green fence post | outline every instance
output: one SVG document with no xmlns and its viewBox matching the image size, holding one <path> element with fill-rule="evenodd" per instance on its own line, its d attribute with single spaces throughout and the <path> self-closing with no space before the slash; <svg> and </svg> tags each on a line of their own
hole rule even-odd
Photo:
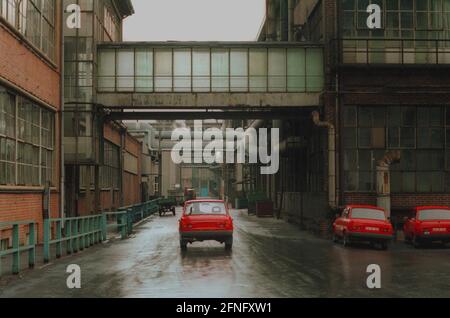
<svg viewBox="0 0 450 318">
<path fill-rule="evenodd" d="M 120 224 L 121 238 L 124 239 L 127 237 L 127 231 L 128 233 L 127 226 L 128 218 L 127 213 L 123 213 L 120 217 Z"/>
<path fill-rule="evenodd" d="M 107 239 L 107 216 L 105 212 L 102 216 L 101 222 L 102 226 L 102 241 L 106 241 Z"/>
<path fill-rule="evenodd" d="M 127 229 L 128 235 L 130 235 L 132 234 L 134 217 L 134 209 L 132 208 L 128 210 L 127 211 Z"/>
<path fill-rule="evenodd" d="M 71 220 L 67 220 L 66 223 L 66 237 L 67 241 L 66 242 L 67 250 L 67 254 L 69 255 L 73 253 L 73 247 L 72 228 L 72 222 Z"/>
<path fill-rule="evenodd" d="M 85 228 L 85 219 L 83 218 L 82 217 L 79 221 L 79 249 L 80 251 L 84 250 L 84 249 L 86 245 Z"/>
<path fill-rule="evenodd" d="M 35 264 L 36 254 L 36 246 L 35 227 L 35 223 L 30 223 L 29 226 L 29 246 L 30 248 L 28 252 L 28 258 L 29 268 L 34 268 Z"/>
<path fill-rule="evenodd" d="M 92 223 L 93 219 L 91 215 L 89 218 L 88 216 L 86 223 L 87 221 L 87 241 L 88 239 L 87 247 L 91 247 L 93 244 L 94 238 L 92 236 Z"/>
<path fill-rule="evenodd" d="M 73 240 L 74 247 L 74 251 L 75 253 L 79 251 L 80 239 L 78 235 L 79 231 L 78 227 L 79 222 L 76 218 L 73 222 L 73 232 L 74 242 Z"/>
<path fill-rule="evenodd" d="M 44 244 L 43 248 L 44 258 L 44 263 L 49 263 L 50 261 L 50 250 L 51 230 L 51 223 L 50 219 L 44 219 Z"/>
<path fill-rule="evenodd" d="M 2 258 L 1 254 L 2 250 L 0 248 L 0 278 L 2 275 L 2 262 L 1 258 Z M 1 233 L 2 235 L 1 227 L 0 229 L 0 242 L 1 240 Z"/>
<path fill-rule="evenodd" d="M 98 229 L 97 222 L 98 216 L 94 216 L 92 221 L 93 223 L 93 241 L 94 245 L 98 243 Z"/>
<path fill-rule="evenodd" d="M 20 235 L 19 237 L 20 228 L 18 224 L 14 224 L 13 227 L 12 239 L 13 241 L 13 255 L 12 270 L 13 274 L 18 274 L 20 270 Z"/>
<path fill-rule="evenodd" d="M 57 239 L 56 246 L 56 256 L 57 258 L 61 258 L 62 254 L 62 225 L 61 220 L 57 220 L 59 221 L 56 221 L 56 241 Z"/>
</svg>

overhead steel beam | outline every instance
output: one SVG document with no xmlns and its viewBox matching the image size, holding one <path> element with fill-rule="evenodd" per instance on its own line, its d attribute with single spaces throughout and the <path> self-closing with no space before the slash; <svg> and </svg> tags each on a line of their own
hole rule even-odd
<svg viewBox="0 0 450 318">
<path fill-rule="evenodd" d="M 194 120 L 219 119 L 223 120 L 230 119 L 293 119 L 308 116 L 313 110 L 317 110 L 317 108 L 302 108 L 297 110 L 293 109 L 287 110 L 286 109 L 265 111 L 261 110 L 256 111 L 252 110 L 226 111 L 227 112 L 213 111 L 209 111 L 205 110 L 200 112 L 196 110 L 186 111 L 188 110 L 170 111 L 165 110 L 161 111 L 126 112 L 112 112 L 106 115 L 106 120 Z"/>
</svg>

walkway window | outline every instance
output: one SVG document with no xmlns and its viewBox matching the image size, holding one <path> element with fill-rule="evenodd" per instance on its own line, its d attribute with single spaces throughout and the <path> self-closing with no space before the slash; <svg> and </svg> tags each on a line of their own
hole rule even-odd
<svg viewBox="0 0 450 318">
<path fill-rule="evenodd" d="M 277 93 L 288 92 L 319 92 L 323 90 L 324 80 L 323 53 L 321 48 L 246 48 L 174 47 L 145 47 L 112 49 L 100 48 L 98 54 L 97 87 L 100 92 L 133 92 L 142 93 L 201 92 L 205 93 L 214 92 L 273 92 Z M 67 69 L 71 67 L 69 62 Z"/>
<path fill-rule="evenodd" d="M 155 66 L 154 64 L 155 72 L 155 92 L 172 92 L 172 75 L 173 71 L 172 69 L 173 65 L 172 60 L 172 50 L 164 49 L 155 50 Z"/>
<path fill-rule="evenodd" d="M 19 186 L 45 186 L 47 182 L 54 183 L 54 117 L 54 113 L 39 106 L 23 97 L 8 92 L 4 89 L 0 87 L 0 185 Z"/>
<path fill-rule="evenodd" d="M 135 67 L 134 54 L 134 50 L 121 50 L 117 52 L 117 63 L 116 67 L 117 71 L 117 81 L 116 86 L 118 91 L 123 92 L 134 91 L 134 71 Z"/>
<path fill-rule="evenodd" d="M 244 49 L 231 49 L 230 54 L 230 90 L 233 92 L 244 92 L 248 91 L 248 50 Z"/>
<path fill-rule="evenodd" d="M 286 49 L 269 49 L 268 64 L 269 86 L 269 92 L 281 92 L 286 91 L 287 81 L 287 74 Z"/>
<path fill-rule="evenodd" d="M 210 78 L 211 74 L 211 70 L 210 49 L 194 49 L 192 58 L 193 64 L 193 92 L 211 92 L 211 83 Z"/>
<path fill-rule="evenodd" d="M 153 92 L 153 49 L 137 49 L 136 52 L 136 92 Z"/>
<path fill-rule="evenodd" d="M 229 81 L 230 68 L 229 65 L 229 51 L 226 49 L 213 49 L 211 54 L 212 64 L 212 92 L 224 92 L 229 91 L 230 82 Z"/>
<path fill-rule="evenodd" d="M 266 92 L 268 84 L 267 80 L 268 72 L 268 53 L 267 49 L 250 49 L 250 92 Z"/>
<path fill-rule="evenodd" d="M 174 51 L 174 92 L 181 92 L 190 91 L 192 86 L 191 83 L 192 68 L 192 64 L 191 49 L 179 49 Z M 198 68 L 197 61 L 194 61 L 194 63 Z"/>
</svg>

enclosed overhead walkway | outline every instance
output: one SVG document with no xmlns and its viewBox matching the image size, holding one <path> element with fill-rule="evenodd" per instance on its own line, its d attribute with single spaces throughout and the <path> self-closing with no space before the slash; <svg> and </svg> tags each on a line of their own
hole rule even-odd
<svg viewBox="0 0 450 318">
<path fill-rule="evenodd" d="M 107 108 L 114 110 L 161 108 L 218 108 L 224 110 L 234 107 L 244 108 L 249 107 L 267 108 L 284 107 L 317 107 L 324 87 L 323 50 L 320 45 L 297 43 L 280 43 L 236 42 L 230 43 L 208 42 L 183 42 L 102 44 L 98 46 L 97 89 L 97 102 Z"/>
</svg>

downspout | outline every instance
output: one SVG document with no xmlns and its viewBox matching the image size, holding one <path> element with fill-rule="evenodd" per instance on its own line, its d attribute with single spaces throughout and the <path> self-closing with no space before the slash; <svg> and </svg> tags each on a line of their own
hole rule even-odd
<svg viewBox="0 0 450 318">
<path fill-rule="evenodd" d="M 295 24 L 294 13 L 295 9 L 294 0 L 288 0 L 288 40 L 289 42 L 293 42 L 295 39 L 295 33 L 294 35 L 295 29 Z"/>
<path fill-rule="evenodd" d="M 398 150 L 392 150 L 394 151 L 387 152 L 383 158 L 377 162 L 376 174 L 377 200 L 377 206 L 384 208 L 388 217 L 392 216 L 391 215 L 391 195 L 390 186 L 391 182 L 390 177 L 390 167 L 392 164 L 399 163 L 401 159 L 401 152 Z"/>
<path fill-rule="evenodd" d="M 335 160 L 336 150 L 336 131 L 334 125 L 329 122 L 320 121 L 320 114 L 316 111 L 312 113 L 313 122 L 316 126 L 320 128 L 324 128 L 328 129 L 328 192 L 329 200 L 328 198 L 330 208 L 335 209 L 337 208 L 336 191 L 336 164 Z"/>
<path fill-rule="evenodd" d="M 61 25 L 60 32 L 61 49 L 60 52 L 60 98 L 61 96 L 60 107 L 60 218 L 65 219 L 65 159 L 64 138 L 65 134 L 64 133 L 65 129 L 64 125 L 65 107 L 65 98 L 64 93 L 65 79 L 64 81 L 65 73 L 65 66 L 64 68 L 65 60 L 64 24 L 64 15 L 65 11 L 63 2 L 60 2 L 61 9 L 60 20 Z M 64 227 L 65 222 L 62 222 L 62 226 Z"/>
</svg>

